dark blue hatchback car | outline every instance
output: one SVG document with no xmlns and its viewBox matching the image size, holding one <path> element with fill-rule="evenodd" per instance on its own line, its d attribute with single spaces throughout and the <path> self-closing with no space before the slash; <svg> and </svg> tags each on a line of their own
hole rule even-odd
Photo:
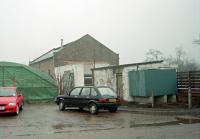
<svg viewBox="0 0 200 139">
<path fill-rule="evenodd" d="M 117 96 L 117 95 L 111 88 L 107 87 L 100 87 L 88 86 L 84 86 L 82 87 L 76 87 L 72 89 L 69 93 L 67 93 L 64 95 L 57 96 L 55 99 L 56 104 L 59 105 L 59 110 L 63 111 L 67 107 L 78 107 L 79 109 L 88 108 L 90 113 L 93 114 L 97 114 L 100 108 L 101 109 L 106 109 L 110 111 L 111 112 L 116 112 L 120 104 L 120 100 Z"/>
</svg>

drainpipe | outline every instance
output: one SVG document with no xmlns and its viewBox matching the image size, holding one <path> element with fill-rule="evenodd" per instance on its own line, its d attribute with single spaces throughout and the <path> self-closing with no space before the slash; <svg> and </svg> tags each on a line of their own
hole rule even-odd
<svg viewBox="0 0 200 139">
<path fill-rule="evenodd" d="M 4 67 L 2 67 L 3 75 L 2 85 L 4 88 Z"/>
<path fill-rule="evenodd" d="M 92 84 L 94 87 L 94 70 L 92 68 Z"/>
</svg>

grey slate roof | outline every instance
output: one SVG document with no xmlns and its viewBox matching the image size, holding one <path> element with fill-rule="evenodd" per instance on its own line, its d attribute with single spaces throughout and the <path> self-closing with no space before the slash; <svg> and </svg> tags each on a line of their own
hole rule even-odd
<svg viewBox="0 0 200 139">
<path fill-rule="evenodd" d="M 54 48 L 46 53 L 42 55 L 29 63 L 31 64 L 36 63 L 44 60 L 49 58 L 53 57 L 54 53 L 59 51 L 60 49 L 61 51 L 61 47 L 57 47 L 59 48 Z"/>
</svg>

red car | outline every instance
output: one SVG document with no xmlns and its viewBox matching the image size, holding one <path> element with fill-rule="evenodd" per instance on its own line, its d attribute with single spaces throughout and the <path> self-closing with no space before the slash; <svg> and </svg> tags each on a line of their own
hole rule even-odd
<svg viewBox="0 0 200 139">
<path fill-rule="evenodd" d="M 13 113 L 17 115 L 19 114 L 19 111 L 23 109 L 24 99 L 24 98 L 20 92 L 17 88 L 18 87 L 0 87 L 0 114 L 3 113 Z"/>
</svg>

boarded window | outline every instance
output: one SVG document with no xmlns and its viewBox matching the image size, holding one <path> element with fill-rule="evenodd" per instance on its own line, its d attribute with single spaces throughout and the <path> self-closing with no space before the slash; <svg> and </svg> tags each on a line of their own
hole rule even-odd
<svg viewBox="0 0 200 139">
<path fill-rule="evenodd" d="M 85 74 L 84 77 L 84 82 L 85 86 L 91 86 L 93 84 L 92 75 L 90 74 Z"/>
</svg>

